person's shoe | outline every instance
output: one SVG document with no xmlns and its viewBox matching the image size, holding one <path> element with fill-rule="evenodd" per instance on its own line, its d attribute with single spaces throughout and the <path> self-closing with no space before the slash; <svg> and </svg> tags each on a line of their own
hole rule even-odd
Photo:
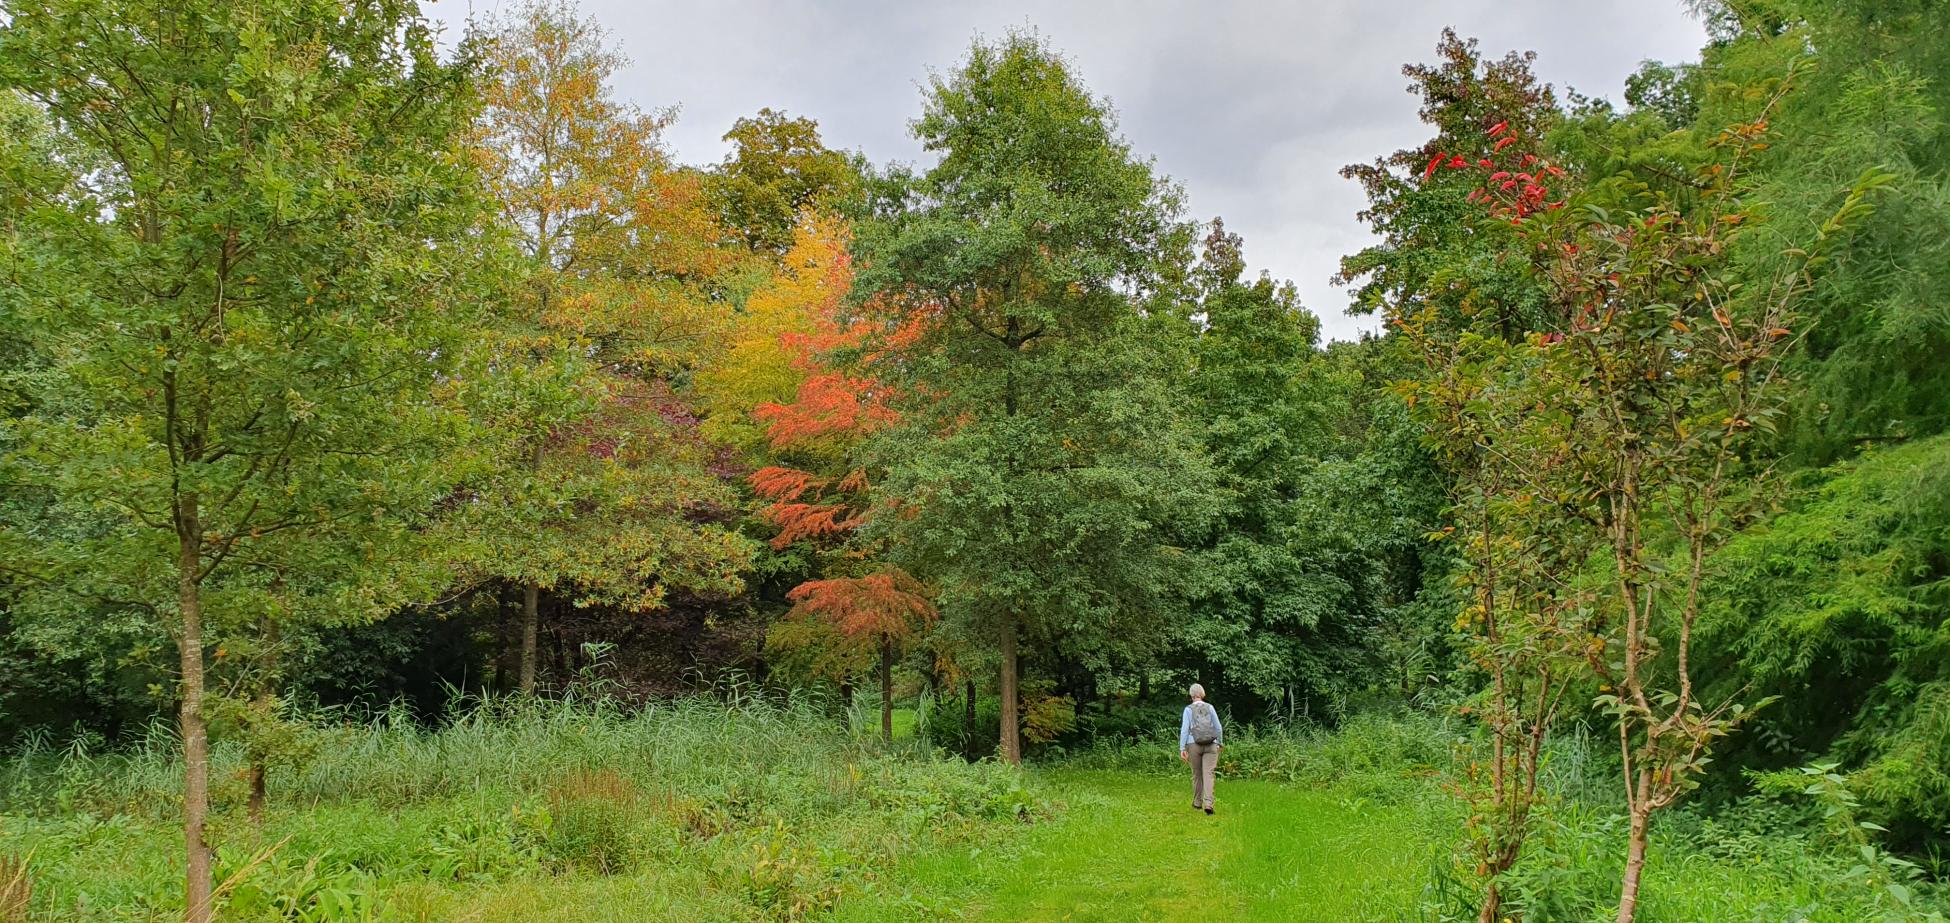
<svg viewBox="0 0 1950 923">
<path fill-rule="evenodd" d="M 1208 815 L 1213 815 L 1215 810 L 1211 807 L 1207 807 L 1202 810 Z"/>
</svg>

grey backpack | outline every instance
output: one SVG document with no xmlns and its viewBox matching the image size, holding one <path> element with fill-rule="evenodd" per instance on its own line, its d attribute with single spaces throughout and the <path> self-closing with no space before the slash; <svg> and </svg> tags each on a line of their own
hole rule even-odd
<svg viewBox="0 0 1950 923">
<path fill-rule="evenodd" d="M 1191 707 L 1190 732 L 1191 740 L 1200 745 L 1209 745 L 1217 741 L 1219 730 L 1216 714 L 1212 706 L 1204 702 L 1196 702 Z"/>
</svg>

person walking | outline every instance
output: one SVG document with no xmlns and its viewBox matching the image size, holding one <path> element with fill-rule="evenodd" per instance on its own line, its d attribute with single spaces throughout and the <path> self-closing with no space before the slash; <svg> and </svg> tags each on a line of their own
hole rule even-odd
<svg viewBox="0 0 1950 923">
<path fill-rule="evenodd" d="M 1188 763 L 1192 773 L 1193 807 L 1210 815 L 1214 813 L 1213 781 L 1218 755 L 1223 745 L 1223 729 L 1214 707 L 1205 701 L 1205 691 L 1201 684 L 1195 683 L 1188 689 L 1191 701 L 1183 712 L 1179 737 L 1181 761 Z"/>
</svg>

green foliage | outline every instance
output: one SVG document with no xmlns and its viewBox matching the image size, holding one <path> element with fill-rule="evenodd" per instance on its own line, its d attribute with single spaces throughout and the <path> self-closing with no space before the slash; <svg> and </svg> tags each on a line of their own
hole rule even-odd
<svg viewBox="0 0 1950 923">
<path fill-rule="evenodd" d="M 1871 217 L 1838 245 L 1803 307 L 1814 321 L 1796 374 L 1807 382 L 1788 421 L 1783 443 L 1799 464 L 1826 465 L 1865 443 L 1929 436 L 1950 425 L 1950 381 L 1939 358 L 1950 345 L 1950 268 L 1950 126 L 1950 30 L 1939 15 L 1918 4 L 1785 3 L 1784 17 L 1795 25 L 1772 35 L 1749 22 L 1739 39 L 1710 51 L 1702 65 L 1707 85 L 1699 122 L 1704 129 L 1725 122 L 1729 112 L 1752 104 L 1750 86 L 1795 71 L 1796 88 L 1770 116 L 1773 129 L 1794 143 L 1776 145 L 1757 160 L 1755 200 L 1766 203 L 1770 220 L 1787 228 L 1815 227 L 1835 209 L 1837 190 L 1867 169 L 1883 170 L 1893 178 Z M 1742 256 L 1758 275 L 1779 257 L 1755 247 Z"/>
<path fill-rule="evenodd" d="M 741 230 L 744 243 L 756 252 L 784 255 L 793 242 L 794 232 L 804 213 L 838 205 L 857 195 L 862 182 L 857 165 L 844 154 L 824 146 L 814 120 L 802 117 L 794 118 L 768 107 L 751 116 L 738 119 L 721 139 L 732 144 L 732 149 L 706 182 L 726 226 Z"/>
<path fill-rule="evenodd" d="M 1433 308 L 1446 328 L 1494 331 L 1509 338 L 1546 325 L 1540 288 L 1519 263 L 1502 257 L 1506 238 L 1480 229 L 1476 211 L 1464 198 L 1470 183 L 1459 174 L 1443 168 L 1428 172 L 1435 157 L 1473 162 L 1493 151 L 1495 141 L 1484 134 L 1493 125 L 1506 122 L 1513 134 L 1539 138 L 1558 118 L 1554 92 L 1531 73 L 1535 52 L 1486 59 L 1476 42 L 1445 28 L 1437 47 L 1438 63 L 1404 65 L 1410 91 L 1421 98 L 1421 118 L 1437 132 L 1426 144 L 1341 169 L 1342 176 L 1362 184 L 1368 206 L 1360 215 L 1381 242 L 1343 257 L 1335 282 L 1355 287 L 1355 309 L 1369 314 L 1395 308 L 1406 314 Z"/>
<path fill-rule="evenodd" d="M 1205 531 L 1189 533 L 1199 563 L 1186 618 L 1176 626 L 1177 644 L 1172 660 L 1192 665 L 1202 677 L 1266 701 L 1293 698 L 1330 711 L 1372 681 L 1377 651 L 1372 626 L 1387 619 L 1393 601 L 1413 594 L 1422 564 L 1414 545 L 1434 519 L 1433 492 L 1418 452 L 1387 445 L 1383 406 L 1358 406 L 1373 388 L 1380 343 L 1344 344 L 1330 353 L 1316 350 L 1318 321 L 1298 303 L 1290 285 L 1241 281 L 1241 241 L 1216 223 L 1194 277 L 1202 323 L 1187 384 L 1223 496 L 1222 513 Z"/>
<path fill-rule="evenodd" d="M 1183 243 L 1175 193 L 1117 137 L 1109 108 L 1084 90 L 1065 62 L 1032 36 L 1017 35 L 973 48 L 960 69 L 936 79 L 915 134 L 941 159 L 923 175 L 906 179 L 876 207 L 881 218 L 860 229 L 861 287 L 888 311 L 886 329 L 913 330 L 890 363 L 902 423 L 873 441 L 870 451 L 886 473 L 880 488 L 901 503 L 900 513 L 873 522 L 905 569 L 938 588 L 949 629 L 982 640 L 1017 632 L 1052 652 L 1097 664 L 1156 651 L 1168 607 L 1192 559 L 1167 544 L 1180 528 L 1210 517 L 1211 474 L 1169 385 L 1192 329 L 1181 314 L 1140 312 L 1134 300 L 1159 292 L 1162 265 Z"/>
<path fill-rule="evenodd" d="M 19 227 L 9 291 L 44 367 L 10 370 L 12 388 L 31 395 L 37 410 L 8 427 L 16 482 L 41 501 L 34 519 L 9 524 L 38 543 L 34 555 L 15 559 L 38 577 L 18 614 L 57 613 L 77 599 L 142 611 L 176 602 L 174 531 L 184 527 L 182 499 L 200 499 L 195 520 L 220 631 L 286 615 L 369 618 L 414 590 L 389 569 L 410 517 L 440 493 L 443 473 L 434 463 L 460 423 L 428 394 L 469 314 L 430 308 L 467 284 L 472 260 L 459 258 L 479 200 L 457 141 L 472 110 L 468 63 L 438 63 L 425 28 L 403 12 L 318 20 L 315 6 L 151 10 L 79 4 L 19 12 L 4 33 L 7 85 L 29 95 L 72 132 L 68 140 L 107 171 L 101 179 L 16 197 L 7 214 Z M 210 110 L 195 120 L 156 101 L 151 80 Z M 168 134 L 170 147 L 131 143 L 151 130 Z M 72 517 L 93 527 L 76 532 L 39 517 Z"/>
<path fill-rule="evenodd" d="M 1701 628 L 1718 658 L 1719 686 L 1746 686 L 1781 699 L 1781 706 L 1763 714 L 1742 756 L 1746 761 L 1772 767 L 1830 752 L 1846 760 L 1874 819 L 1897 829 L 1908 842 L 1939 834 L 1950 822 L 1950 779 L 1943 774 L 1950 738 L 1944 715 L 1950 678 L 1950 639 L 1941 623 L 1950 547 L 1950 440 L 1939 437 L 1891 449 L 1870 451 L 1856 460 L 1803 476 L 1789 509 L 1731 543 L 1717 562 L 1722 572 Z"/>
</svg>

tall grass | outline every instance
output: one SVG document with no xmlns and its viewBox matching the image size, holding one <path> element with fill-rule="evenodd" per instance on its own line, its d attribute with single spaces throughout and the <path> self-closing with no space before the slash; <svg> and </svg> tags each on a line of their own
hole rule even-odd
<svg viewBox="0 0 1950 923">
<path fill-rule="evenodd" d="M 227 920 L 531 919 L 550 908 L 553 892 L 573 887 L 656 892 L 672 918 L 796 920 L 833 903 L 901 852 L 927 842 L 978 836 L 1044 814 L 1013 770 L 885 749 L 851 733 L 818 702 L 745 695 L 628 707 L 600 696 L 554 700 L 516 698 L 468 703 L 438 727 L 425 726 L 398 709 L 361 723 L 330 714 L 310 726 L 318 744 L 300 765 L 274 766 L 269 781 L 271 811 L 261 831 L 246 820 L 242 750 L 231 744 L 217 747 L 212 825 Z M 30 920 L 147 920 L 180 914 L 177 828 L 181 765 L 166 726 L 114 753 L 30 741 L 0 763 L 0 854 L 31 852 L 35 889 Z"/>
</svg>

